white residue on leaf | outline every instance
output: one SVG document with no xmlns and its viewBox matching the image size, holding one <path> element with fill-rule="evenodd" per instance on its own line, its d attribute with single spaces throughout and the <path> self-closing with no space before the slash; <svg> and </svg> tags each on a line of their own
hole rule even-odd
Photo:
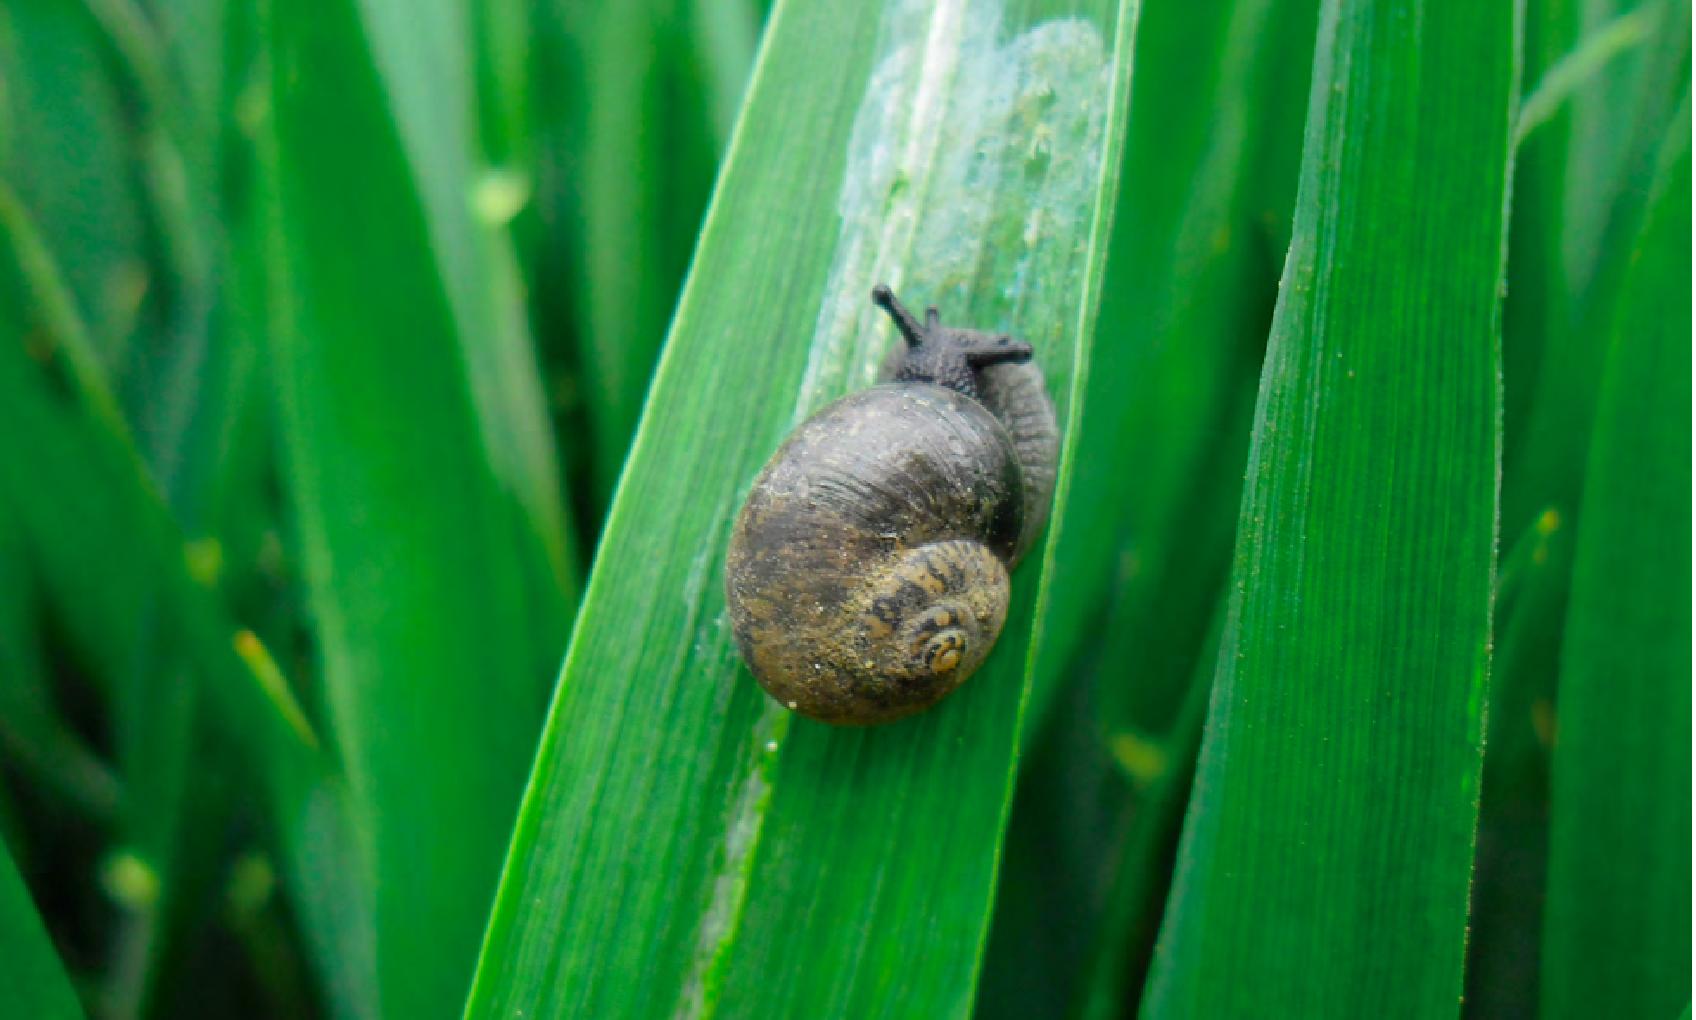
<svg viewBox="0 0 1696 1020">
<path fill-rule="evenodd" d="M 885 55 L 874 68 L 851 131 L 839 201 L 840 233 L 793 418 L 797 424 L 830 397 L 871 384 L 893 333 L 868 298 L 873 283 L 887 282 L 912 303 L 941 305 L 946 322 L 1015 332 L 1037 345 L 1039 358 L 1059 345 L 1076 321 L 1077 275 L 1085 271 L 1085 250 L 1075 239 L 1090 235 L 1112 71 L 1098 30 L 1084 19 L 1049 20 L 1003 42 L 999 2 L 900 0 L 885 17 L 881 38 Z"/>
<path fill-rule="evenodd" d="M 771 794 L 771 773 L 790 723 L 790 714 L 777 704 L 767 700 L 752 733 L 752 746 L 758 749 L 730 807 L 728 823 L 707 906 L 700 919 L 696 937 L 697 948 L 693 965 L 673 1016 L 681 1018 L 699 1018 L 709 1013 L 708 988 L 737 923 L 744 903 L 755 850 Z"/>
</svg>

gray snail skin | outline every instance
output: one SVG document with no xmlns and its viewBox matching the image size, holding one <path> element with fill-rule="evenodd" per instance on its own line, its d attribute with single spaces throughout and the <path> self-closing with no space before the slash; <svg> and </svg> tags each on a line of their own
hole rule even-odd
<svg viewBox="0 0 1696 1020">
<path fill-rule="evenodd" d="M 775 700 L 808 717 L 837 725 L 869 725 L 893 721 L 929 708 L 958 687 L 986 660 L 1004 624 L 1009 604 L 1009 574 L 1045 524 L 1054 485 L 1059 443 L 1055 412 L 1029 345 L 1004 335 L 942 326 L 933 306 L 922 324 L 881 284 L 871 296 L 891 317 L 905 342 L 885 363 L 882 384 L 844 397 L 820 410 L 792 433 L 760 473 L 734 525 L 726 562 L 727 603 L 740 652 L 757 681 Z"/>
</svg>

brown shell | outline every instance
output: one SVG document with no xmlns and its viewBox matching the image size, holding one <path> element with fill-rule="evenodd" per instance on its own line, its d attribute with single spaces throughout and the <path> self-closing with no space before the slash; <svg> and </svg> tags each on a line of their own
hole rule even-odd
<svg viewBox="0 0 1696 1020">
<path fill-rule="evenodd" d="M 1058 419 L 1041 370 L 1034 362 L 998 364 L 979 370 L 975 375 L 979 401 L 1007 429 L 1021 467 L 1024 497 L 1024 521 L 1021 536 L 1008 567 L 1016 567 L 1041 534 L 1051 507 L 1056 480 L 1059 445 Z M 894 379 L 907 350 L 899 344 L 891 348 L 880 369 L 880 377 L 886 381 Z"/>
<path fill-rule="evenodd" d="M 830 723 L 858 725 L 886 722 L 920 711 L 955 689 L 985 659 L 1004 621 L 1008 596 L 1007 566 L 1023 541 L 1024 481 L 1013 439 L 984 405 L 951 389 L 911 382 L 861 390 L 826 407 L 796 430 L 757 478 L 733 532 L 726 564 L 727 596 L 733 627 L 744 658 L 767 693 L 796 711 Z"/>
</svg>

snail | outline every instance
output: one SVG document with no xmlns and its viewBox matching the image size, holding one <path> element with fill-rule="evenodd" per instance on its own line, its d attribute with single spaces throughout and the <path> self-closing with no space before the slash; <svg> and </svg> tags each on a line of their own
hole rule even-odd
<svg viewBox="0 0 1696 1020">
<path fill-rule="evenodd" d="M 736 641 L 754 677 L 773 698 L 803 715 L 840 726 L 890 722 L 923 710 L 952 692 L 984 662 L 1004 625 L 1009 603 L 1009 573 L 1042 530 L 1053 491 L 1058 444 L 1055 414 L 1030 345 L 1002 335 L 942 326 L 934 306 L 921 325 L 887 286 L 877 286 L 872 300 L 890 316 L 903 340 L 883 366 L 883 384 L 845 396 L 819 411 L 797 428 L 763 468 L 735 522 L 726 559 L 727 601 Z"/>
</svg>

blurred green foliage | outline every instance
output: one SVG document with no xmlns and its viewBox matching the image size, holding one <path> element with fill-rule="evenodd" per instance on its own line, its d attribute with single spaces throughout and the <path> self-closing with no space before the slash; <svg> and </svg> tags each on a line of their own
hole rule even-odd
<svg viewBox="0 0 1696 1020">
<path fill-rule="evenodd" d="M 1690 5 L 1687 0 L 1525 0 L 1481 14 L 1436 0 L 945 1 L 697 0 L 10 0 L 0 7 L 0 1016 L 458 1016 L 475 974 L 593 1014 L 1132 1016 L 1302 1015 L 1670 1016 L 1690 1001 Z M 777 722 L 715 635 L 717 522 L 798 409 L 852 383 L 876 352 L 857 347 L 819 381 L 806 346 L 838 248 L 842 152 L 877 58 L 907 45 L 929 55 L 1071 18 L 1100 32 L 1110 81 L 1100 215 L 1042 238 L 1083 267 L 1021 305 L 981 281 L 954 290 L 906 246 L 879 266 L 1036 338 L 1071 416 L 1066 493 L 1045 560 L 1018 576 L 1028 627 L 957 701 L 903 729 L 845 736 Z M 988 194 L 1005 213 L 1041 191 L 1010 178 L 976 195 L 923 194 L 930 220 Z M 1038 118 L 995 141 L 1052 161 Z M 976 142 L 939 131 L 920 167 L 943 166 Z M 1319 370 L 1326 355 L 1376 373 L 1365 388 Z M 697 240 L 713 194 L 738 219 Z"/>
</svg>

